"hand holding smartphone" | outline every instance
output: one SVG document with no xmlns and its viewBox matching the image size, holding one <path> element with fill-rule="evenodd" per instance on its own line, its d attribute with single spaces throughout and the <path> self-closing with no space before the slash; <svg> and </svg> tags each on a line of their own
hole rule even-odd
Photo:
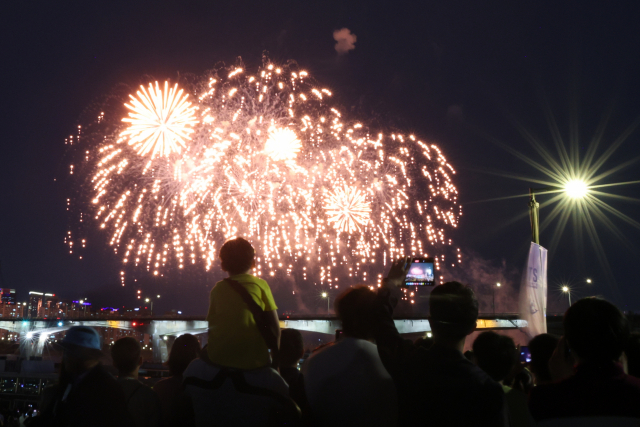
<svg viewBox="0 0 640 427">
<path fill-rule="evenodd" d="M 412 257 L 406 269 L 407 271 L 404 282 L 404 286 L 435 286 L 435 267 L 433 258 Z"/>
</svg>

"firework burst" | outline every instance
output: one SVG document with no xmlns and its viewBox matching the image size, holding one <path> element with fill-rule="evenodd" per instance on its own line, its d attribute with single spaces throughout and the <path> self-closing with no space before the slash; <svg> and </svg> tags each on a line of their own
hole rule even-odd
<svg viewBox="0 0 640 427">
<path fill-rule="evenodd" d="M 191 107 L 191 103 L 187 101 L 189 94 L 184 94 L 182 89 L 178 90 L 177 84 L 170 90 L 166 81 L 164 85 L 164 90 L 161 90 L 157 81 L 154 86 L 150 83 L 147 91 L 142 85 L 136 96 L 130 95 L 131 104 L 124 104 L 130 110 L 129 117 L 121 119 L 130 125 L 119 135 L 128 138 L 128 144 L 136 146 L 138 154 L 144 156 L 151 153 L 152 157 L 159 156 L 167 156 L 172 153 L 180 153 L 182 148 L 186 148 L 186 142 L 190 139 L 190 135 L 193 131 L 192 126 L 197 123 L 194 113 L 195 107 Z"/>
<path fill-rule="evenodd" d="M 129 127 L 108 126 L 103 114 L 86 151 L 79 176 L 88 177 L 88 188 L 84 188 L 78 205 L 84 213 L 88 204 L 94 220 L 109 236 L 109 243 L 128 265 L 142 266 L 157 275 L 170 266 L 181 268 L 191 265 L 211 269 L 222 241 L 241 234 L 258 247 L 257 275 L 275 275 L 278 271 L 331 287 L 345 276 L 376 282 L 387 261 L 404 254 L 438 257 L 443 262 L 445 247 L 450 246 L 449 229 L 457 226 L 460 210 L 457 190 L 451 178 L 455 172 L 437 147 L 401 133 L 373 133 L 360 123 L 343 121 L 341 111 L 331 103 L 331 91 L 317 88 L 305 72 L 293 65 L 277 66 L 268 61 L 254 74 L 247 73 L 243 66 L 213 71 L 187 89 L 196 103 L 191 107 L 177 85 L 159 92 L 158 85 L 140 93 L 126 106 L 136 112 L 124 121 Z M 174 114 L 157 113 L 167 105 L 173 106 Z M 75 239 L 66 239 L 71 248 Z"/>
<path fill-rule="evenodd" d="M 338 231 L 350 233 L 360 232 L 363 227 L 367 225 L 371 211 L 370 205 L 366 200 L 366 194 L 362 193 L 356 188 L 346 187 L 348 188 L 337 188 L 334 192 L 329 192 L 325 200 L 324 209 L 327 215 L 327 219 L 329 223 L 333 224 Z"/>
</svg>

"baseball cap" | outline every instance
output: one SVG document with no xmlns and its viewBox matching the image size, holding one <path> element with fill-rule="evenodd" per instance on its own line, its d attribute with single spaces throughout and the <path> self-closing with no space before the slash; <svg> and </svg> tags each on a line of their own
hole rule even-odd
<svg viewBox="0 0 640 427">
<path fill-rule="evenodd" d="M 61 343 L 62 346 L 76 346 L 101 351 L 101 340 L 99 334 L 95 329 L 85 326 L 74 326 L 69 329 Z"/>
</svg>

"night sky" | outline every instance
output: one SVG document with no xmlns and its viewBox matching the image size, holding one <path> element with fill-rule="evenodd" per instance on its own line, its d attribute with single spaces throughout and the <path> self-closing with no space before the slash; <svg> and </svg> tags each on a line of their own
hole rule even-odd
<svg viewBox="0 0 640 427">
<path fill-rule="evenodd" d="M 581 154 L 585 153 L 603 116 L 610 115 L 597 154 L 602 154 L 640 115 L 640 2 L 506 1 L 324 1 L 320 2 L 284 1 L 82 1 L 74 2 L 14 2 L 3 6 L 1 21 L 2 124 L 0 160 L 0 257 L 4 287 L 16 288 L 22 300 L 29 290 L 54 292 L 65 298 L 87 297 L 112 304 L 132 304 L 135 286 L 119 287 L 120 260 L 97 233 L 82 261 L 69 255 L 63 239 L 71 223 L 64 206 L 68 193 L 64 138 L 74 132 L 88 107 L 100 102 L 121 83 L 132 87 L 153 80 L 176 79 L 179 73 L 202 73 L 222 61 L 231 66 L 239 55 L 254 70 L 266 50 L 274 61 L 295 60 L 334 95 L 349 119 L 362 120 L 381 129 L 402 129 L 438 144 L 457 172 L 455 179 L 463 209 L 460 225 L 451 235 L 464 254 L 461 274 L 472 281 L 506 280 L 500 310 L 516 309 L 509 297 L 514 295 L 530 242 L 526 192 L 536 183 L 507 177 L 514 176 L 543 179 L 545 175 L 492 140 L 496 140 L 538 162 L 544 162 L 518 129 L 529 131 L 555 157 L 553 138 L 544 114 L 553 114 L 568 148 L 572 127 Z M 575 296 L 604 295 L 626 310 L 640 310 L 640 281 L 636 270 L 640 254 L 640 230 L 612 215 L 608 217 L 626 239 L 626 244 L 597 219 L 595 225 L 609 267 L 600 262 L 587 232 L 574 233 L 571 220 L 556 249 L 549 254 L 549 312 L 565 310 L 566 298 L 557 291 L 561 283 L 570 282 Z M 163 293 L 156 312 L 176 308 L 190 314 L 204 315 L 208 292 L 220 272 L 168 280 L 139 279 L 146 294 Z M 640 130 L 634 130 L 604 164 L 603 171 L 640 156 Z M 338 56 L 332 31 L 347 27 L 357 38 L 355 49 Z M 640 181 L 639 161 L 603 179 L 602 183 Z M 634 220 L 640 220 L 637 201 L 603 197 L 604 201 Z M 606 191 L 634 199 L 639 193 L 639 183 L 620 187 L 607 187 Z M 541 233 L 541 245 L 550 242 L 555 221 Z M 293 301 L 282 298 L 281 309 L 295 309 Z M 518 195 L 523 197 L 500 200 L 492 199 Z M 541 209 L 542 220 L 551 209 Z M 289 292 L 276 288 L 276 296 Z"/>
</svg>

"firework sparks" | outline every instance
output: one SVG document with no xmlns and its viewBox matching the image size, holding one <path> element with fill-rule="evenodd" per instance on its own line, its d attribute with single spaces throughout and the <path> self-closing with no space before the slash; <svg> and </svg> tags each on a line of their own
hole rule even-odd
<svg viewBox="0 0 640 427">
<path fill-rule="evenodd" d="M 167 156 L 172 153 L 180 153 L 182 148 L 186 148 L 186 141 L 190 139 L 190 135 L 194 130 L 190 127 L 197 123 L 194 113 L 195 108 L 187 100 L 189 94 L 184 94 L 182 89 L 178 90 L 177 84 L 170 90 L 166 81 L 164 85 L 164 90 L 160 89 L 157 81 L 154 86 L 150 83 L 148 90 L 141 85 L 136 97 L 130 95 L 131 104 L 124 104 L 130 111 L 128 117 L 121 120 L 131 125 L 119 135 L 129 138 L 129 144 L 137 146 L 138 154 L 143 155 L 150 153 L 154 156 Z"/>
<path fill-rule="evenodd" d="M 460 210 L 457 190 L 451 179 L 455 172 L 436 145 L 423 143 L 412 135 L 373 133 L 360 123 L 345 123 L 338 108 L 331 105 L 331 92 L 308 83 L 308 74 L 290 65 L 279 67 L 267 61 L 255 74 L 249 74 L 243 66 L 210 73 L 188 90 L 198 100 L 192 108 L 177 89 L 161 91 L 140 92 L 128 108 L 135 110 L 125 122 L 131 125 L 124 131 L 102 114 L 92 139 L 88 130 L 83 140 L 95 141 L 73 175 L 88 177 L 88 200 L 93 218 L 109 235 L 109 243 L 126 263 L 144 267 L 156 275 L 169 265 L 184 268 L 188 265 L 212 268 L 220 244 L 229 237 L 242 235 L 258 248 L 256 275 L 274 275 L 279 271 L 331 287 L 337 286 L 340 277 L 353 277 L 375 283 L 387 261 L 404 254 L 438 257 L 436 263 L 444 262 L 444 248 L 452 243 L 447 230 L 457 226 Z M 162 113 L 152 112 L 154 105 L 174 105 L 170 130 L 159 131 Z M 79 248 L 70 232 L 67 242 L 71 248 Z"/>
<path fill-rule="evenodd" d="M 370 206 L 366 199 L 365 193 L 361 193 L 357 188 L 348 188 L 339 188 L 334 191 L 329 193 L 326 198 L 324 208 L 327 214 L 327 218 L 328 222 L 333 224 L 338 231 L 350 233 L 360 232 L 367 223 L 371 212 Z"/>
<path fill-rule="evenodd" d="M 269 131 L 269 136 L 265 145 L 265 151 L 273 160 L 277 161 L 282 160 L 287 161 L 294 160 L 301 148 L 301 143 L 294 131 L 286 128 L 282 129 L 271 128 Z"/>
</svg>

